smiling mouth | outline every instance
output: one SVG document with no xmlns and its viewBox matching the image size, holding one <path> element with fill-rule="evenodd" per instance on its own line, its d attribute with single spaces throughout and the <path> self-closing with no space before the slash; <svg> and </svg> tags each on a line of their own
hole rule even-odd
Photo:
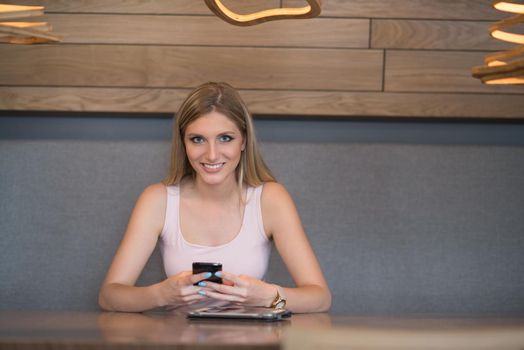
<svg viewBox="0 0 524 350">
<path fill-rule="evenodd" d="M 217 169 L 221 168 L 226 164 L 224 163 L 211 164 L 207 163 L 200 163 L 205 167 L 203 168 L 212 169 Z"/>
</svg>

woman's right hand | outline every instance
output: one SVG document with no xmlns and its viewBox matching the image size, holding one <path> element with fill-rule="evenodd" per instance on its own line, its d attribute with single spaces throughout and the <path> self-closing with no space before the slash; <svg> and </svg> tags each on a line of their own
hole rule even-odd
<svg viewBox="0 0 524 350">
<path fill-rule="evenodd" d="M 166 306 L 175 306 L 191 304 L 197 301 L 208 298 L 204 295 L 199 294 L 199 291 L 206 289 L 199 286 L 193 285 L 196 283 L 210 277 L 212 273 L 206 272 L 198 274 L 194 274 L 190 271 L 184 271 L 170 277 L 163 281 L 161 286 L 162 304 Z"/>
</svg>

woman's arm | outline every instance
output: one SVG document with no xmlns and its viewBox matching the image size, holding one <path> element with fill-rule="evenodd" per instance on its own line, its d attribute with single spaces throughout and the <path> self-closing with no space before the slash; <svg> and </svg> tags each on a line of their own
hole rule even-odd
<svg viewBox="0 0 524 350">
<path fill-rule="evenodd" d="M 197 294 L 199 288 L 192 285 L 205 277 L 199 275 L 193 276 L 189 271 L 179 274 L 159 283 L 144 287 L 135 287 L 134 285 L 155 247 L 164 223 L 167 193 L 164 184 L 155 184 L 146 188 L 139 198 L 133 211 L 123 239 L 116 253 L 99 293 L 99 305 L 103 310 L 114 311 L 139 312 L 163 306 L 189 302 L 203 298 Z"/>
<path fill-rule="evenodd" d="M 331 305 L 331 294 L 317 259 L 304 231 L 298 212 L 290 195 L 282 185 L 274 182 L 265 183 L 262 195 L 262 211 L 265 231 L 273 237 L 277 249 L 292 277 L 297 287 L 293 288 L 286 288 L 278 287 L 280 294 L 284 294 L 287 301 L 286 308 L 296 313 L 305 312 L 320 312 L 327 311 Z M 273 295 L 276 296 L 276 289 Z"/>
</svg>

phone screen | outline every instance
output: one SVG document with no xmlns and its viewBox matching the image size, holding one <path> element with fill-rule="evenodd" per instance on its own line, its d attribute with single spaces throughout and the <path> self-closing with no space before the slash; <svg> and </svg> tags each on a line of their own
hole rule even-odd
<svg viewBox="0 0 524 350">
<path fill-rule="evenodd" d="M 222 264 L 220 263 L 198 262 L 193 262 L 192 266 L 193 274 L 198 274 L 204 272 L 211 272 L 213 275 L 209 278 L 204 280 L 222 284 L 222 278 L 215 276 L 214 273 L 222 270 Z"/>
</svg>

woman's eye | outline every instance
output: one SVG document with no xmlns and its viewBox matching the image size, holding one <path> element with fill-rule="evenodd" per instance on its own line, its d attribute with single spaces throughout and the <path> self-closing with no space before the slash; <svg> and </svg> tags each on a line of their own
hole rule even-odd
<svg viewBox="0 0 524 350">
<path fill-rule="evenodd" d="M 204 142 L 204 139 L 203 138 L 198 136 L 195 136 L 190 138 L 191 142 L 192 142 L 196 144 L 200 144 Z"/>
<path fill-rule="evenodd" d="M 231 136 L 227 135 L 223 135 L 219 137 L 219 141 L 222 142 L 229 142 L 233 140 L 233 138 Z"/>
</svg>

